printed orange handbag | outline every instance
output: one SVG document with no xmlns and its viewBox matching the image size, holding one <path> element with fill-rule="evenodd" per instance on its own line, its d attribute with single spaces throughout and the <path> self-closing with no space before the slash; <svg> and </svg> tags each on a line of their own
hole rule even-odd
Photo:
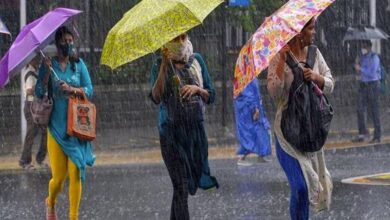
<svg viewBox="0 0 390 220">
<path fill-rule="evenodd" d="M 96 137 L 96 108 L 94 104 L 88 100 L 84 92 L 83 92 L 81 96 L 73 95 L 69 96 L 68 106 L 67 123 L 67 135 L 74 136 L 82 140 L 89 141 L 93 141 Z"/>
</svg>

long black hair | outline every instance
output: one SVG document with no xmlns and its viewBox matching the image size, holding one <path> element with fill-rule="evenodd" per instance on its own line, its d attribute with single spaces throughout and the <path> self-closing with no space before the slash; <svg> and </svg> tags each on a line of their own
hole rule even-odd
<svg viewBox="0 0 390 220">
<path fill-rule="evenodd" d="M 306 26 L 307 28 L 309 24 L 314 20 L 316 19 L 313 17 L 304 25 L 303 29 L 302 27 L 302 32 L 305 28 L 306 30 Z"/>
<path fill-rule="evenodd" d="M 60 26 L 62 27 L 58 28 L 55 34 L 55 44 L 57 48 L 58 51 L 60 43 L 60 42 L 65 35 L 68 34 L 72 36 L 72 37 L 74 41 L 74 34 L 65 26 Z M 71 68 L 75 73 L 76 69 L 76 64 L 74 63 L 78 63 L 80 61 L 78 55 L 74 52 L 69 56 L 69 60 L 71 64 Z"/>
</svg>

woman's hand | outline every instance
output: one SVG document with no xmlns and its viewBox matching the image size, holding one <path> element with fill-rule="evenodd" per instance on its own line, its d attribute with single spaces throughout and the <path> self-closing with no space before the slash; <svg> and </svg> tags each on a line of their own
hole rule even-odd
<svg viewBox="0 0 390 220">
<path fill-rule="evenodd" d="M 69 86 L 65 81 L 61 80 L 58 81 L 58 82 L 60 89 L 61 90 L 66 94 L 72 94 L 74 91 L 73 87 Z"/>
<path fill-rule="evenodd" d="M 315 73 L 312 69 L 303 67 L 304 77 L 306 81 L 312 81 L 316 82 L 319 76 L 319 74 Z"/>
<path fill-rule="evenodd" d="M 303 66 L 304 78 L 307 81 L 311 81 L 318 85 L 319 88 L 323 89 L 325 81 L 324 77 L 318 73 L 315 72 L 309 68 L 304 68 Z"/>
<path fill-rule="evenodd" d="M 163 49 L 162 50 L 162 58 L 161 67 L 166 68 L 169 64 L 170 63 L 169 56 L 169 51 L 165 48 Z"/>
<path fill-rule="evenodd" d="M 186 85 L 181 88 L 180 93 L 183 99 L 189 98 L 190 97 L 198 93 L 200 88 L 198 86 L 194 85 Z"/>
</svg>

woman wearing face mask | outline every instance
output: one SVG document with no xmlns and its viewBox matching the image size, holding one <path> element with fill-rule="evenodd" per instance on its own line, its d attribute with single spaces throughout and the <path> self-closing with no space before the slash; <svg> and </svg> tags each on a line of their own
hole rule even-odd
<svg viewBox="0 0 390 220">
<path fill-rule="evenodd" d="M 57 197 L 63 186 L 67 176 L 69 176 L 69 219 L 73 220 L 78 219 L 78 211 L 81 198 L 82 187 L 82 183 L 85 179 L 85 173 L 86 165 L 92 166 L 95 158 L 92 152 L 92 147 L 90 142 L 81 140 L 75 137 L 67 136 L 67 113 L 68 99 L 69 95 L 80 95 L 83 91 L 89 99 L 92 97 L 93 89 L 88 70 L 82 59 L 78 58 L 73 51 L 74 36 L 72 32 L 65 27 L 60 27 L 55 34 L 55 44 L 57 48 L 57 56 L 51 58 L 45 58 L 45 65 L 41 65 L 37 82 L 35 92 L 38 97 L 42 97 L 46 92 L 53 97 L 53 108 L 48 128 L 48 137 L 47 143 L 52 177 L 49 183 L 49 191 L 46 200 L 46 220 L 57 220 L 55 208 Z M 53 70 L 57 76 L 50 74 Z"/>
<path fill-rule="evenodd" d="M 294 78 L 292 70 L 286 62 L 288 52 L 300 62 L 306 63 L 307 56 L 309 51 L 308 46 L 313 44 L 315 32 L 315 20 L 311 19 L 304 27 L 300 34 L 293 38 L 271 61 L 268 70 L 268 90 L 270 94 L 277 102 L 277 110 L 274 123 L 274 128 L 276 139 L 275 145 L 277 157 L 287 177 L 291 189 L 290 204 L 290 215 L 292 220 L 305 220 L 309 218 L 309 203 L 317 211 L 323 210 L 329 208 L 331 197 L 332 187 L 332 183 L 330 175 L 325 165 L 324 152 L 323 147 L 320 151 L 302 153 L 294 148 L 285 138 L 281 130 L 282 113 L 288 107 L 289 90 Z M 332 93 L 334 86 L 334 81 L 330 71 L 320 51 L 316 49 L 315 61 L 313 69 L 302 67 L 306 81 L 312 81 L 326 94 Z"/>
<path fill-rule="evenodd" d="M 204 103 L 209 104 L 213 103 L 215 98 L 215 90 L 210 78 L 206 65 L 201 55 L 197 53 L 193 53 L 192 45 L 185 33 L 166 44 L 162 49 L 162 58 L 158 59 L 153 66 L 151 72 L 151 83 L 153 87 L 150 96 L 153 102 L 160 105 L 158 124 L 162 156 L 169 173 L 173 187 L 173 197 L 171 207 L 171 220 L 184 220 L 189 219 L 188 200 L 188 194 L 194 195 L 198 187 L 203 189 L 218 188 L 218 183 L 215 177 L 211 176 L 208 161 L 208 143 L 203 123 L 204 111 Z"/>
</svg>

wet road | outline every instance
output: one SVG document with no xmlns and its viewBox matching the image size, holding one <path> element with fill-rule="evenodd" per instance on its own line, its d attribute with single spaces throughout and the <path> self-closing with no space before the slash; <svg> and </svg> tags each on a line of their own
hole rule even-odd
<svg viewBox="0 0 390 220">
<path fill-rule="evenodd" d="M 232 219 L 243 220 L 266 219 L 289 219 L 288 210 L 289 189 L 286 178 L 275 157 L 272 162 L 248 167 L 237 167 L 236 161 L 231 159 L 221 160 L 214 160 L 210 162 L 212 173 L 216 175 L 221 186 L 220 190 L 208 191 L 200 191 L 193 197 L 189 198 L 190 214 L 193 219 L 228 220 Z M 172 191 L 166 169 L 162 164 L 153 164 L 149 165 L 134 165 L 103 167 L 97 167 L 87 170 L 87 180 L 80 210 L 80 220 L 94 219 L 98 220 L 157 219 L 169 219 L 170 204 Z M 326 151 L 327 164 L 334 181 L 334 189 L 331 210 L 315 214 L 311 212 L 311 219 L 364 219 L 375 220 L 390 219 L 390 186 L 382 186 L 350 185 L 341 183 L 341 179 L 350 177 L 390 171 L 390 146 L 377 146 L 373 147 Z M 17 171 L 2 171 L 0 175 L 0 219 L 25 220 L 44 219 L 44 199 L 46 195 L 49 173 L 44 171 L 29 172 Z M 67 185 L 65 190 L 59 198 L 58 212 L 60 219 L 67 219 Z"/>
</svg>

